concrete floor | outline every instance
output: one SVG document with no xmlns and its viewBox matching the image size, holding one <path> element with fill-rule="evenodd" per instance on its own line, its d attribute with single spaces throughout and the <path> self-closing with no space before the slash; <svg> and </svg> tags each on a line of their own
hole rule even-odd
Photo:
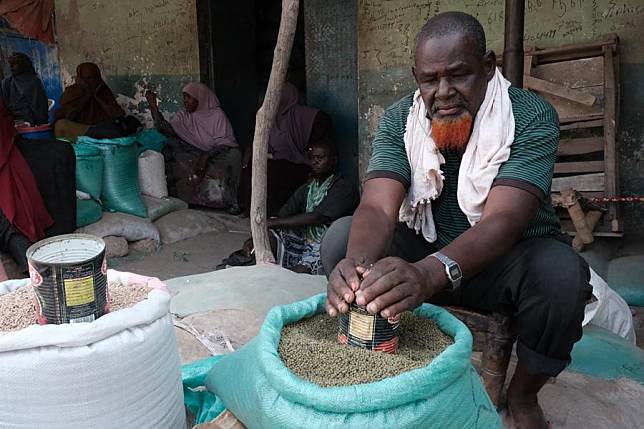
<svg viewBox="0 0 644 429">
<path fill-rule="evenodd" d="M 548 384 L 540 394 L 540 400 L 547 416 L 557 429 L 566 428 L 602 429 L 607 428 L 633 428 L 644 427 L 644 386 L 626 379 L 608 381 L 568 371 L 564 371 L 555 382 Z M 211 216 L 215 217 L 226 225 L 226 232 L 210 233 L 162 247 L 157 253 L 148 256 L 136 255 L 111 260 L 109 265 L 117 270 L 133 272 L 167 279 L 209 272 L 225 257 L 240 247 L 249 234 L 248 221 L 210 211 Z M 245 313 L 243 309 L 214 309 L 208 313 L 199 313 L 193 317 L 192 325 L 203 331 L 216 325 L 218 332 L 225 332 L 235 349 L 246 342 L 258 331 L 263 315 Z M 195 337 L 184 330 L 177 329 L 180 350 L 185 363 L 209 356 L 209 352 Z M 640 340 L 644 339 L 644 309 L 637 310 L 636 323 Z M 244 329 L 239 328 L 239 317 L 245 317 Z M 244 283 L 244 273 L 240 272 L 238 281 Z M 511 424 L 506 421 L 505 428 L 512 428 Z"/>
<path fill-rule="evenodd" d="M 217 265 L 234 251 L 240 249 L 245 240 L 250 237 L 250 228 L 248 220 L 214 211 L 206 211 L 210 216 L 215 218 L 226 227 L 226 231 L 208 233 L 167 245 L 163 245 L 156 253 L 149 255 L 137 254 L 124 257 L 111 259 L 108 263 L 109 267 L 117 270 L 158 277 L 162 280 L 213 271 Z"/>
</svg>

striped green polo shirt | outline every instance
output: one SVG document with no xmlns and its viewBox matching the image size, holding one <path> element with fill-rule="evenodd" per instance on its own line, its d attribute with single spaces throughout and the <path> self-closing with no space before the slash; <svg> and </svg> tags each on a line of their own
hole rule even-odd
<svg viewBox="0 0 644 429">
<path fill-rule="evenodd" d="M 511 87 L 509 91 L 515 122 L 515 136 L 509 159 L 502 165 L 492 186 L 501 185 L 521 188 L 537 196 L 541 202 L 540 208 L 523 234 L 523 239 L 560 234 L 559 220 L 550 202 L 550 189 L 559 138 L 559 126 L 557 113 L 549 103 L 534 93 L 521 89 Z M 388 108 L 380 122 L 378 131 L 372 145 L 373 150 L 367 173 L 367 179 L 382 177 L 390 178 L 400 181 L 407 189 L 411 179 L 411 169 L 407 156 L 403 139 L 408 115 L 413 99 L 413 94 L 409 94 Z M 442 192 L 438 199 L 432 202 L 432 210 L 437 230 L 437 245 L 443 248 L 471 226 L 459 206 L 457 198 L 457 187 L 459 170 L 462 155 L 454 151 L 443 152 L 446 162 L 442 167 L 445 179 Z"/>
</svg>

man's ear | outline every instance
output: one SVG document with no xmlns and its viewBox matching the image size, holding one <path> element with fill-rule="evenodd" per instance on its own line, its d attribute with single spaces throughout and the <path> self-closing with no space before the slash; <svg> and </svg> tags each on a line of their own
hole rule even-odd
<svg viewBox="0 0 644 429">
<path fill-rule="evenodd" d="M 418 78 L 417 80 L 415 66 L 412 66 L 411 68 L 412 72 L 412 76 L 413 75 L 416 82 L 418 83 Z"/>
<path fill-rule="evenodd" d="M 493 50 L 488 50 L 484 55 L 484 64 L 487 80 L 490 81 L 494 77 L 496 69 L 496 55 Z"/>
</svg>

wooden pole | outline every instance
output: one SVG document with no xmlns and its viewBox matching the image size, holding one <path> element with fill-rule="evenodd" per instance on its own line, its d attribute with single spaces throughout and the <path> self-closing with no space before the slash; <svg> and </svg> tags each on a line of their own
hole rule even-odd
<svg viewBox="0 0 644 429">
<path fill-rule="evenodd" d="M 594 238 L 592 232 L 592 228 L 590 228 L 586 221 L 586 217 L 580 204 L 576 192 L 572 189 L 566 189 L 561 191 L 561 204 L 567 209 L 576 230 L 576 237 L 579 237 L 582 243 L 589 244 L 593 242 Z"/>
<path fill-rule="evenodd" d="M 505 0 L 505 22 L 503 62 L 503 74 L 511 83 L 513 87 L 523 88 L 524 60 L 524 50 L 523 46 L 524 40 L 524 24 L 525 0 Z"/>
<path fill-rule="evenodd" d="M 271 251 L 270 246 L 266 218 L 267 168 L 268 142 L 269 133 L 273 125 L 281 97 L 281 93 L 286 74 L 296 29 L 299 6 L 299 0 L 282 0 L 282 9 L 280 25 L 267 91 L 264 101 L 256 116 L 256 125 L 253 142 L 251 207 L 250 211 L 251 229 L 257 264 L 270 263 L 275 263 L 275 259 Z"/>
<path fill-rule="evenodd" d="M 601 211 L 593 210 L 588 212 L 585 216 L 585 221 L 587 225 L 591 232 L 593 231 L 601 218 L 603 214 Z M 580 235 L 576 235 L 573 240 L 572 245 L 573 249 L 579 252 L 583 250 L 585 244 L 589 244 L 590 243 L 585 243 Z"/>
</svg>

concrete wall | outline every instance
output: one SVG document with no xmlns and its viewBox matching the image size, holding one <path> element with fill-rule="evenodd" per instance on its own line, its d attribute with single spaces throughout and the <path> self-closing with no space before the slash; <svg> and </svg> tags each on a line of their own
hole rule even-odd
<svg viewBox="0 0 644 429">
<path fill-rule="evenodd" d="M 388 105 L 415 89 L 411 73 L 412 53 L 416 33 L 428 18 L 442 11 L 459 10 L 476 15 L 485 28 L 489 47 L 501 55 L 503 46 L 504 0 L 358 0 L 358 58 L 360 133 L 360 171 L 364 173 L 370 154 L 370 144 L 383 111 Z M 526 0 L 526 46 L 546 47 L 592 40 L 606 33 L 616 32 L 620 37 L 622 96 L 619 139 L 621 143 L 621 185 L 623 194 L 644 195 L 644 79 L 644 32 L 640 23 L 644 18 L 644 2 L 640 0 Z M 625 205 L 626 230 L 642 229 L 641 221 L 644 217 L 644 205 Z"/>
<path fill-rule="evenodd" d="M 198 81 L 200 72 L 197 29 L 195 0 L 99 0 L 87 1 L 81 0 L 56 0 L 56 24 L 62 76 L 66 85 L 72 84 L 77 64 L 86 61 L 95 62 L 100 66 L 105 80 L 118 96 L 119 101 L 125 108 L 150 124 L 149 111 L 144 96 L 145 89 L 155 89 L 161 101 L 161 109 L 168 113 L 177 111 L 181 106 L 181 87 L 191 81 Z"/>
<path fill-rule="evenodd" d="M 340 154 L 340 168 L 344 176 L 358 183 L 358 140 L 357 63 L 356 53 L 357 33 L 355 24 L 357 15 L 357 0 L 305 0 L 305 11 L 307 103 L 330 114 L 333 122 Z"/>
</svg>

